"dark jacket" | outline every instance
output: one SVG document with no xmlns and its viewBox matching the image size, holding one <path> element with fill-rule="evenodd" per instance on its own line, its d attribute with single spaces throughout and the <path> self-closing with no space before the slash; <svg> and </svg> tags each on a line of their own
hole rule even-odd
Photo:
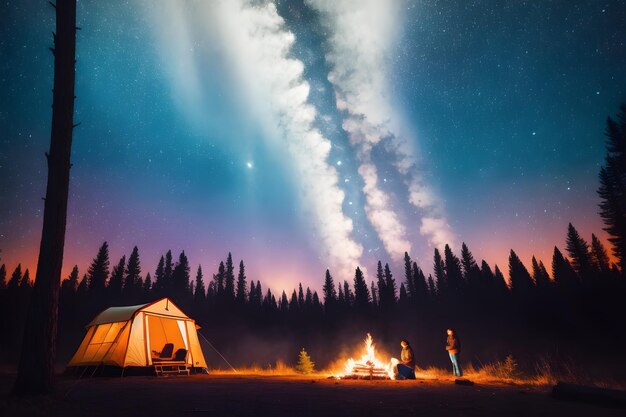
<svg viewBox="0 0 626 417">
<path fill-rule="evenodd" d="M 454 334 L 447 336 L 446 349 L 449 353 L 456 354 L 460 353 L 461 348 L 461 344 L 459 339 L 455 334 Z"/>
<path fill-rule="evenodd" d="M 401 363 L 413 369 L 415 366 L 414 354 L 410 345 L 408 345 L 402 349 L 401 354 Z"/>
</svg>

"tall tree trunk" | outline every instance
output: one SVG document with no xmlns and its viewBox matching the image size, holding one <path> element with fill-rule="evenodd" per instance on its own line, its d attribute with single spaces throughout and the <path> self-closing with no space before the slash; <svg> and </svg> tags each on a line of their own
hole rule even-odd
<svg viewBox="0 0 626 417">
<path fill-rule="evenodd" d="M 17 378 L 12 392 L 17 395 L 36 395 L 49 393 L 53 388 L 56 345 L 59 289 L 64 249 L 69 181 L 74 105 L 76 29 L 76 0 L 56 0 L 56 34 L 54 38 L 54 83 L 50 150 L 48 156 L 48 178 L 45 202 L 42 234 L 35 282 L 25 327 Z"/>
</svg>

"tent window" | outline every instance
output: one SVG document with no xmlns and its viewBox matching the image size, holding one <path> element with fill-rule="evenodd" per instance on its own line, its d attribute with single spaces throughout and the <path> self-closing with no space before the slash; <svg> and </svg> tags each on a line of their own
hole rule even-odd
<svg viewBox="0 0 626 417">
<path fill-rule="evenodd" d="M 98 326 L 92 339 L 90 343 L 91 344 L 98 344 L 103 342 L 106 335 L 110 329 L 111 328 L 111 324 L 101 324 L 103 325 L 98 325 Z"/>
<path fill-rule="evenodd" d="M 89 361 L 99 361 L 103 359 L 125 323 L 121 322 L 117 322 L 115 323 L 103 324 L 98 326 L 87 348 L 84 356 L 84 360 Z"/>
</svg>

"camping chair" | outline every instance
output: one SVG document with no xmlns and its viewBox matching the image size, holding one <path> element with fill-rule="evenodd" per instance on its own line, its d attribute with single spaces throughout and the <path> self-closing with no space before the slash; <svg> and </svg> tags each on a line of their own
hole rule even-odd
<svg viewBox="0 0 626 417">
<path fill-rule="evenodd" d="M 177 350 L 173 359 L 174 362 L 186 362 L 187 353 L 188 353 L 186 349 L 182 348 Z"/>
<path fill-rule="evenodd" d="M 188 352 L 186 349 L 182 348 L 177 350 L 174 356 L 171 360 L 165 360 L 153 361 L 156 375 L 158 376 L 171 375 L 189 375 L 190 370 L 186 361 Z"/>
<path fill-rule="evenodd" d="M 168 361 L 172 359 L 172 354 L 174 346 L 174 344 L 172 343 L 166 343 L 160 353 L 158 352 L 152 351 L 157 354 L 158 354 L 158 357 L 152 358 L 153 362 L 166 361 Z"/>
</svg>

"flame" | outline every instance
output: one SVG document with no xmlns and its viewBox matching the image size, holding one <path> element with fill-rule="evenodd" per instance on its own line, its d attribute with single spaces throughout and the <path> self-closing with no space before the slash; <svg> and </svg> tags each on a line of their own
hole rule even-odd
<svg viewBox="0 0 626 417">
<path fill-rule="evenodd" d="M 395 358 L 386 363 L 377 358 L 375 348 L 371 334 L 367 333 L 367 336 L 365 340 L 365 353 L 357 360 L 350 358 L 346 361 L 344 373 L 337 377 L 341 377 L 354 374 L 356 366 L 365 367 L 376 368 L 385 370 L 390 379 L 395 379 L 395 375 L 394 368 L 398 361 Z"/>
</svg>

